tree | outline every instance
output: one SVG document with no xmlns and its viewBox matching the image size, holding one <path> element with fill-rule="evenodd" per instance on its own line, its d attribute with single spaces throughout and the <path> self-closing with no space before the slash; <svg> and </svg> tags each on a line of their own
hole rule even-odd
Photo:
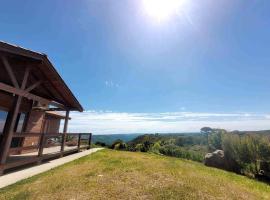
<svg viewBox="0 0 270 200">
<path fill-rule="evenodd" d="M 222 148 L 222 139 L 223 135 L 227 133 L 227 131 L 223 129 L 212 129 L 212 132 L 209 134 L 208 139 L 208 146 L 209 150 L 213 151 L 217 150 L 221 150 Z"/>
<path fill-rule="evenodd" d="M 202 129 L 200 130 L 202 134 L 206 136 L 207 140 L 207 144 L 209 147 L 209 134 L 212 133 L 213 129 L 209 127 L 202 127 L 204 128 L 200 128 Z"/>
</svg>

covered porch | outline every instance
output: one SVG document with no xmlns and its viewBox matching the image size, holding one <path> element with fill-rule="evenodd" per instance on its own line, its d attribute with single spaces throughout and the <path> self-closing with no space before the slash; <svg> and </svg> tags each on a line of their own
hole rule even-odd
<svg viewBox="0 0 270 200">
<path fill-rule="evenodd" d="M 91 133 L 66 133 L 68 134 L 60 133 L 62 134 L 52 135 L 43 134 L 43 138 L 40 143 L 37 147 L 26 147 L 10 148 L 8 157 L 5 164 L 1 166 L 2 172 L 12 170 L 17 168 L 26 166 L 30 164 L 40 164 L 44 161 L 48 160 L 62 157 L 70 154 L 79 152 L 86 149 L 90 149 L 91 141 Z M 21 150 L 32 150 L 34 151 L 17 154 L 19 153 L 11 153 L 18 150 L 18 148 Z M 34 134 L 25 134 L 21 137 L 32 137 Z M 17 138 L 16 134 L 13 138 Z M 51 140 L 54 140 L 53 145 Z M 66 136 L 66 140 L 64 139 Z M 61 147 L 64 146 L 64 148 Z"/>
<path fill-rule="evenodd" d="M 90 148 L 91 140 L 91 133 L 68 133 L 68 123 L 70 119 L 69 115 L 70 111 L 77 111 L 82 112 L 83 108 L 57 72 L 45 54 L 35 52 L 16 46 L 0 42 L 0 175 L 8 170 L 29 164 L 38 163 L 51 159 L 64 156 L 81 150 Z M 61 119 L 63 121 L 63 130 L 59 131 Z M 49 112 L 53 112 L 55 116 L 49 118 L 47 115 L 53 115 Z M 60 118 L 56 116 L 61 115 L 63 116 Z"/>
</svg>

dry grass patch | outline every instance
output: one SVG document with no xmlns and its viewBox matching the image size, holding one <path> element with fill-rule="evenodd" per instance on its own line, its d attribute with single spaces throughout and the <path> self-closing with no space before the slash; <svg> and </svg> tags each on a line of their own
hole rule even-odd
<svg viewBox="0 0 270 200">
<path fill-rule="evenodd" d="M 270 199 L 270 188 L 268 185 L 231 173 L 211 168 L 208 168 L 199 163 L 180 159 L 140 153 L 124 152 L 107 150 L 103 150 L 94 154 L 82 158 L 37 176 L 0 190 L 0 199 L 76 199 L 178 199 Z"/>
</svg>

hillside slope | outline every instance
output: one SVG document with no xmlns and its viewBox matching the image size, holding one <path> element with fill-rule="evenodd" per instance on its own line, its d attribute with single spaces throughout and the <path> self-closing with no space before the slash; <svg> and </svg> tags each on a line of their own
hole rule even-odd
<svg viewBox="0 0 270 200">
<path fill-rule="evenodd" d="M 45 173 L 0 190 L 0 199 L 102 199 L 246 199 L 270 199 L 270 186 L 235 174 L 216 169 L 206 167 L 199 163 L 173 158 L 143 153 L 136 153 L 107 150 L 103 150 L 92 155 L 80 159 Z"/>
</svg>

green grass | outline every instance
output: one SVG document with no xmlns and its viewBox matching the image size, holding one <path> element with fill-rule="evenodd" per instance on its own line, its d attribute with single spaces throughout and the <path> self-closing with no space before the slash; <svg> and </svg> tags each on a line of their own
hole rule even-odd
<svg viewBox="0 0 270 200">
<path fill-rule="evenodd" d="M 220 170 L 203 166 L 202 164 L 177 158 L 173 158 L 144 153 L 136 153 L 107 150 L 103 150 L 94 154 L 82 158 L 57 168 L 5 188 L 0 190 L 0 199 L 35 199 L 33 200 L 42 199 L 148 199 L 211 199 L 270 199 L 270 186 L 235 174 Z"/>
</svg>

